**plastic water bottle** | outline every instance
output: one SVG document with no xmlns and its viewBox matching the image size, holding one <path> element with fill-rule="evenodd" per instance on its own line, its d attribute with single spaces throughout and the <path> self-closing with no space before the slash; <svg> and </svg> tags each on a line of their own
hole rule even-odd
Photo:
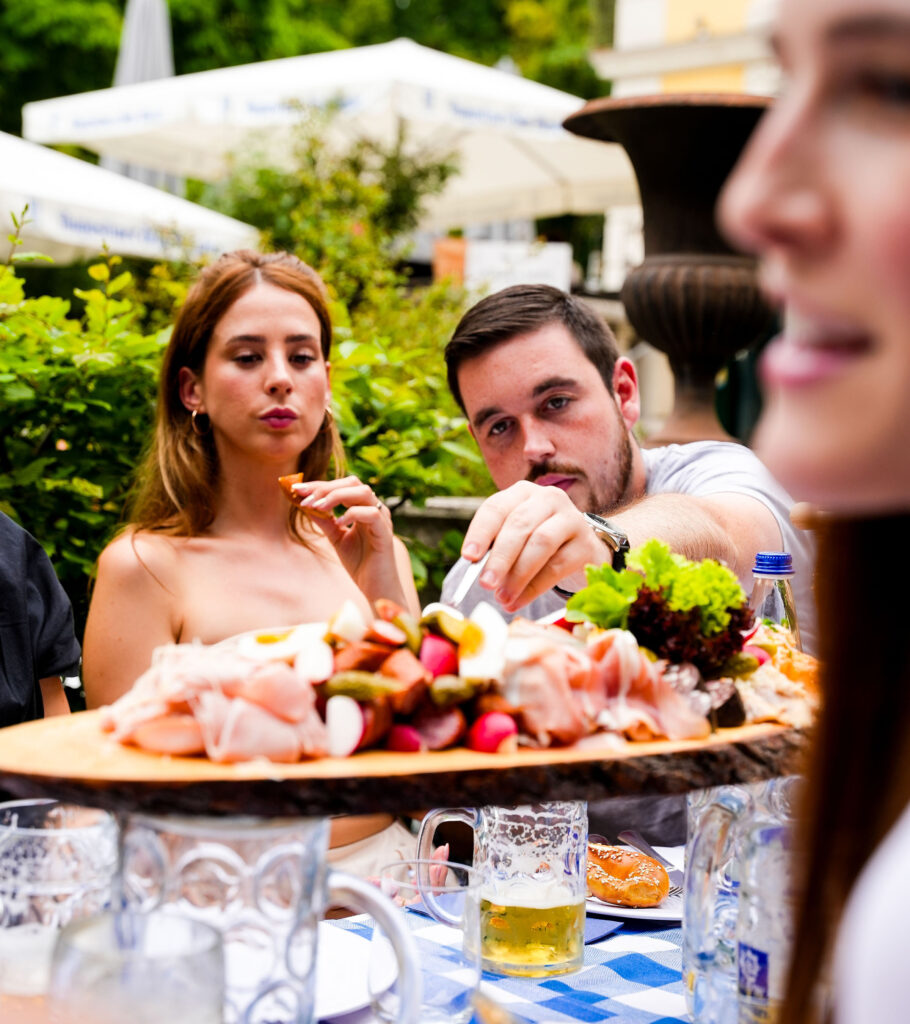
<svg viewBox="0 0 910 1024">
<path fill-rule="evenodd" d="M 741 878 L 737 924 L 738 1024 L 772 1024 L 777 1018 L 783 998 L 793 945 L 793 836 L 791 826 L 779 818 L 769 817 L 753 821 L 747 832 L 741 859 Z"/>
<path fill-rule="evenodd" d="M 757 552 L 753 567 L 754 584 L 749 600 L 749 605 L 758 620 L 770 619 L 788 629 L 797 648 L 802 650 L 797 615 L 790 580 L 794 573 L 791 553 L 781 552 Z"/>
</svg>

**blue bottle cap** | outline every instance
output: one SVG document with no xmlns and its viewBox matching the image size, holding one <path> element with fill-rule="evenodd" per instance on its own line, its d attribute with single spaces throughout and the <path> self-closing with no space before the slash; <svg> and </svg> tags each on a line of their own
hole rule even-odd
<svg viewBox="0 0 910 1024">
<path fill-rule="evenodd" d="M 752 572 L 759 574 L 781 576 L 793 574 L 792 555 L 788 552 L 757 552 Z"/>
</svg>

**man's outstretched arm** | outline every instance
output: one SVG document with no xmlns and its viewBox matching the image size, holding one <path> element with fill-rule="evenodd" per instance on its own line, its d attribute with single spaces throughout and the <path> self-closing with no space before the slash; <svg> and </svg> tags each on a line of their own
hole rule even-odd
<svg viewBox="0 0 910 1024">
<path fill-rule="evenodd" d="M 462 557 L 475 562 L 489 550 L 490 555 L 478 582 L 508 611 L 514 612 L 555 585 L 572 592 L 585 585 L 584 566 L 606 562 L 611 554 L 564 491 L 521 481 L 492 496 L 480 506 L 469 527 L 462 546 Z M 667 493 L 644 497 L 626 508 L 610 514 L 610 521 L 627 533 L 633 547 L 655 536 L 667 543 L 674 550 L 694 560 L 709 557 L 725 562 L 742 580 L 748 578 L 756 550 L 779 550 L 782 540 L 779 526 L 771 510 L 755 497 L 733 492 L 701 497 Z"/>
</svg>

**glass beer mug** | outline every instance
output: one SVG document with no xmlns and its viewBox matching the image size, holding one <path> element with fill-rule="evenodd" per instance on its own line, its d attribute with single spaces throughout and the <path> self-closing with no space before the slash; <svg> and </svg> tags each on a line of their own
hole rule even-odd
<svg viewBox="0 0 910 1024">
<path fill-rule="evenodd" d="M 473 826 L 475 839 L 473 865 L 482 877 L 479 895 L 481 956 L 484 969 L 503 974 L 541 977 L 569 973 L 580 968 L 583 960 L 586 887 L 587 837 L 587 804 L 571 801 L 512 807 L 455 808 L 432 810 L 423 820 L 418 841 L 418 857 L 429 858 L 436 828 L 445 821 L 459 820 Z M 425 894 L 425 901 L 440 920 L 445 920 L 445 911 Z M 431 891 L 428 878 L 422 886 Z"/>
<path fill-rule="evenodd" d="M 403 997 L 396 1020 L 418 1024 L 422 993 L 415 946 L 394 905 L 370 882 L 326 868 L 328 821 L 324 819 L 268 820 L 249 818 L 210 818 L 130 816 L 122 838 L 122 878 L 124 907 L 143 913 L 159 910 L 213 925 L 223 936 L 226 981 L 224 1024 L 310 1024 L 314 1020 L 317 923 L 332 902 L 368 912 L 389 938 L 395 956 Z"/>
</svg>

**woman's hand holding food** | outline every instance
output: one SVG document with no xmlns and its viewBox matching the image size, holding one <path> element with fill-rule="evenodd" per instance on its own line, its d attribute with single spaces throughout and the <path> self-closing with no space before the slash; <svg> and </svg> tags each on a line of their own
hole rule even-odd
<svg viewBox="0 0 910 1024">
<path fill-rule="evenodd" d="M 404 591 L 397 561 L 391 513 L 369 486 L 353 475 L 334 480 L 301 482 L 292 485 L 293 500 L 318 526 L 335 548 L 343 565 L 359 588 L 370 601 L 387 597 L 408 607 L 412 604 L 411 595 Z M 336 517 L 334 510 L 340 506 L 345 509 Z"/>
</svg>

